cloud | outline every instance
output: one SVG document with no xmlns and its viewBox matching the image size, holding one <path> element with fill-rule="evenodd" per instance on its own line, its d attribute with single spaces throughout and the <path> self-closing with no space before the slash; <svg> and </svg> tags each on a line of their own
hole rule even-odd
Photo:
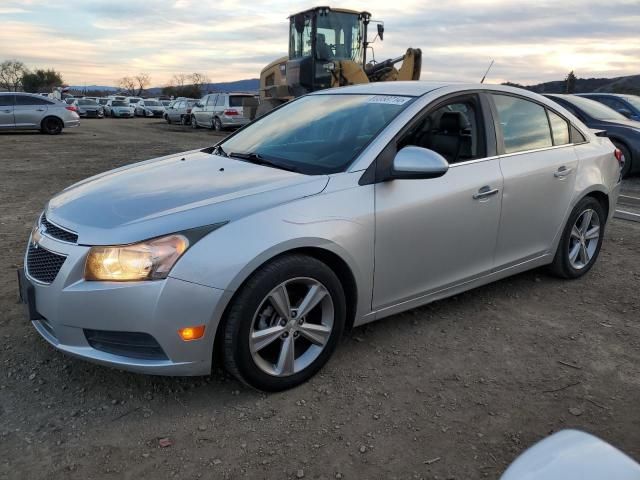
<svg viewBox="0 0 640 480">
<path fill-rule="evenodd" d="M 288 15 L 300 10 L 300 2 L 288 0 L 240 2 L 232 0 L 219 0 L 207 6 L 196 0 L 156 0 L 152 2 L 129 0 L 71 0 L 55 3 L 45 0 L 4 0 L 0 12 L 3 27 L 0 31 L 0 58 L 19 58 L 31 66 L 57 68 L 69 83 L 114 84 L 117 78 L 143 71 L 151 74 L 154 86 L 166 83 L 175 72 L 205 72 L 215 81 L 225 81 L 258 76 L 263 66 L 286 53 L 288 42 Z M 411 46 L 423 49 L 423 80 L 478 81 L 492 58 L 497 61 L 487 80 L 492 82 L 511 81 L 530 83 L 563 78 L 572 68 L 580 77 L 640 74 L 640 41 L 637 34 L 640 17 L 637 0 L 612 0 L 606 4 L 595 0 L 516 2 L 501 0 L 464 0 L 449 2 L 425 0 L 353 0 L 349 8 L 364 9 L 385 22 L 385 41 L 373 44 L 377 61 L 397 56 Z"/>
</svg>

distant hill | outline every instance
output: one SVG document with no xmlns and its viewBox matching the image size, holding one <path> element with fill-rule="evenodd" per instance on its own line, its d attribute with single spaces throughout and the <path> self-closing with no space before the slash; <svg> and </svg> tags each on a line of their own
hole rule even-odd
<svg viewBox="0 0 640 480">
<path fill-rule="evenodd" d="M 247 79 L 229 82 L 213 83 L 204 84 L 201 90 L 205 93 L 210 92 L 232 92 L 236 91 L 245 92 L 258 92 L 259 88 L 259 81 L 258 77 L 253 79 Z M 155 87 L 147 89 L 147 93 L 150 95 L 157 95 L 161 93 L 162 87 Z"/>
<path fill-rule="evenodd" d="M 116 87 L 96 85 L 84 85 L 82 86 L 73 86 L 67 87 L 71 90 L 78 91 L 116 91 L 119 89 Z"/>
<path fill-rule="evenodd" d="M 612 78 L 578 78 L 576 81 L 576 93 L 604 92 L 611 93 L 623 93 L 640 95 L 640 75 L 627 76 Z M 557 80 L 533 85 L 525 86 L 509 82 L 505 84 L 523 88 L 539 93 L 565 93 L 566 89 L 564 80 Z"/>
</svg>

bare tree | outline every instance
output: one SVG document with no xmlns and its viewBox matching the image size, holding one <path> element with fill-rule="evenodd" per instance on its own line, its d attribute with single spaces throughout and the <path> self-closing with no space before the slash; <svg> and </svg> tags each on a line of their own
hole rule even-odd
<svg viewBox="0 0 640 480">
<path fill-rule="evenodd" d="M 140 97 L 144 92 L 150 85 L 151 81 L 150 75 L 146 73 L 140 73 L 134 77 L 137 87 L 137 91 L 135 95 Z"/>
<path fill-rule="evenodd" d="M 15 60 L 6 60 L 0 64 L 0 87 L 9 91 L 18 91 L 22 85 L 22 79 L 25 73 L 28 73 L 28 70 L 23 62 L 13 59 Z"/>
<path fill-rule="evenodd" d="M 135 79 L 126 75 L 117 81 L 118 87 L 125 93 L 130 96 L 135 96 L 136 92 L 136 88 L 137 84 Z"/>
<path fill-rule="evenodd" d="M 128 76 L 123 77 L 117 81 L 118 86 L 122 91 L 130 96 L 139 96 L 143 94 L 150 84 L 150 75 L 145 73 L 141 73 L 137 75 L 132 77 Z"/>
<path fill-rule="evenodd" d="M 185 87 L 184 86 L 188 79 L 188 75 L 183 73 L 177 73 L 179 74 L 174 74 L 172 78 L 171 77 L 170 85 L 179 88 Z"/>
<path fill-rule="evenodd" d="M 188 76 L 193 86 L 197 88 L 201 93 L 204 93 L 204 89 L 203 87 L 211 82 L 210 78 L 204 73 L 195 72 Z"/>
</svg>

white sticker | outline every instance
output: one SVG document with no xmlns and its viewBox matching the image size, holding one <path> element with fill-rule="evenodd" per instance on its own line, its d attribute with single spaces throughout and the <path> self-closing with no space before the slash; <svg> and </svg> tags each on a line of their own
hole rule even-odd
<svg viewBox="0 0 640 480">
<path fill-rule="evenodd" d="M 402 105 L 411 99 L 409 97 L 399 96 L 381 95 L 377 95 L 372 97 L 368 101 L 368 103 L 391 104 L 394 105 Z"/>
</svg>

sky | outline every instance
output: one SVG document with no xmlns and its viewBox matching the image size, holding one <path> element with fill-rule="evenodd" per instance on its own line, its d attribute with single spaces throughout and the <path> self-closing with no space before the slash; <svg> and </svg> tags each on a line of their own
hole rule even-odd
<svg viewBox="0 0 640 480">
<path fill-rule="evenodd" d="M 122 76 L 143 72 L 150 74 L 152 86 L 165 86 L 175 73 L 204 72 L 214 83 L 258 77 L 261 69 L 272 60 L 288 53 L 288 15 L 319 4 L 281 0 L 145 0 L 0 0 L 0 60 L 17 58 L 32 68 L 53 68 L 61 72 L 65 81 L 72 85 L 115 85 Z M 515 82 L 525 84 L 562 79 L 573 69 L 579 78 L 640 74 L 640 0 L 562 0 L 529 2 L 514 0 L 393 0 L 347 0 L 330 6 L 371 11 L 373 19 L 385 21 L 385 41 L 373 43 L 376 61 L 399 56 L 409 47 L 422 48 L 422 80 L 478 82 L 492 59 L 496 61 L 487 79 L 487 83 Z"/>
</svg>

